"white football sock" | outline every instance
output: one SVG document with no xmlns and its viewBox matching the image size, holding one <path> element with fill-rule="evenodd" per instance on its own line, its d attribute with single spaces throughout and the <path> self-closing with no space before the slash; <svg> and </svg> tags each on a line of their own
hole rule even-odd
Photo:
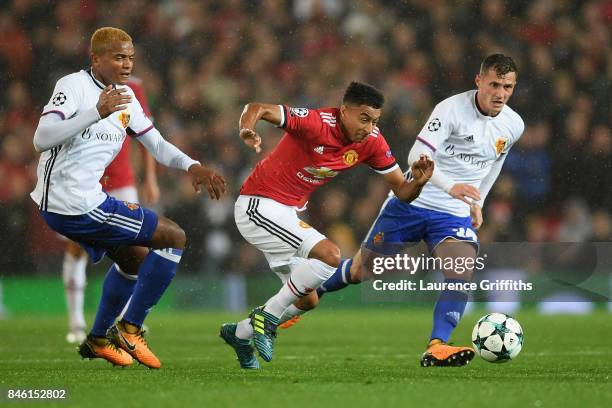
<svg viewBox="0 0 612 408">
<path fill-rule="evenodd" d="M 237 324 L 237 326 L 235 334 L 239 339 L 249 339 L 251 338 L 253 334 L 253 330 L 252 326 L 250 322 L 251 318 L 248 318 L 241 321 Z"/>
<path fill-rule="evenodd" d="M 292 317 L 304 314 L 307 311 L 298 308 L 294 305 L 292 304 L 286 309 L 280 319 L 281 324 L 291 319 Z"/>
<path fill-rule="evenodd" d="M 316 259 L 300 259 L 300 262 L 291 263 L 291 276 L 276 295 L 269 299 L 265 306 L 264 311 L 269 313 L 280 319 L 286 309 L 294 303 L 298 298 L 308 294 L 317 288 L 330 277 L 337 268 L 326 264 Z"/>
<path fill-rule="evenodd" d="M 86 267 L 88 260 L 87 254 L 77 258 L 66 252 L 64 259 L 62 272 L 69 318 L 69 324 L 70 330 L 80 329 L 84 329 L 86 326 L 84 315 L 84 293 L 86 282 Z"/>
</svg>

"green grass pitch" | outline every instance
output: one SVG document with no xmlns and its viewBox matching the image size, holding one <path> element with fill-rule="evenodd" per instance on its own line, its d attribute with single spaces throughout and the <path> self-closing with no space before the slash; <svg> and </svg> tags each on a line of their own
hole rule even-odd
<svg viewBox="0 0 612 408">
<path fill-rule="evenodd" d="M 82 361 L 77 355 L 74 347 L 64 343 L 65 320 L 63 316 L 19 316 L 0 322 L 0 405 L 39 406 L 48 404 L 6 401 L 6 391 L 12 388 L 62 388 L 68 391 L 68 400 L 52 402 L 55 406 L 107 406 L 112 402 L 122 406 L 163 407 L 220 406 L 265 407 L 323 406 L 344 407 L 414 406 L 425 407 L 507 407 L 612 406 L 612 316 L 602 310 L 587 316 L 543 316 L 527 311 L 516 315 L 525 332 L 524 349 L 516 360 L 506 364 L 491 364 L 477 357 L 469 366 L 458 368 L 420 368 L 419 357 L 430 329 L 431 311 L 424 309 L 404 309 L 389 307 L 332 310 L 322 307 L 292 328 L 280 331 L 273 362 L 263 363 L 260 371 L 240 371 L 232 351 L 218 336 L 218 327 L 223 322 L 235 320 L 241 316 L 224 313 L 153 313 L 149 319 L 151 346 L 163 362 L 163 369 L 155 371 L 136 365 L 126 368 L 113 367 L 102 360 Z M 480 313 L 465 316 L 453 340 L 468 345 L 473 324 L 480 317 Z"/>
</svg>

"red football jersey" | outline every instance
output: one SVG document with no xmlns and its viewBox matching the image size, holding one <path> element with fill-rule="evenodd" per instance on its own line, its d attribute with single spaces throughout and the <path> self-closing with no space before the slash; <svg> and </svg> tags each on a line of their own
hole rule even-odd
<svg viewBox="0 0 612 408">
<path fill-rule="evenodd" d="M 340 110 L 336 108 L 327 108 L 312 110 L 304 108 L 291 108 L 280 105 L 282 119 L 280 127 L 285 129 L 285 133 L 278 144 L 270 154 L 258 163 L 242 187 L 240 193 L 244 195 L 263 196 L 287 205 L 300 207 L 304 205 L 312 192 L 332 179 L 339 173 L 361 163 L 367 164 L 375 171 L 382 174 L 395 170 L 398 166 L 385 139 L 377 128 L 360 143 L 353 143 L 344 136 L 339 123 Z"/>
<path fill-rule="evenodd" d="M 115 158 L 106 169 L 101 181 L 104 190 L 107 191 L 135 185 L 135 179 L 133 169 L 131 162 L 131 138 L 126 138 L 120 151 Z M 141 105 L 146 116 L 151 116 L 141 79 L 135 77 L 131 77 L 127 85 L 133 90 L 136 97 Z"/>
</svg>

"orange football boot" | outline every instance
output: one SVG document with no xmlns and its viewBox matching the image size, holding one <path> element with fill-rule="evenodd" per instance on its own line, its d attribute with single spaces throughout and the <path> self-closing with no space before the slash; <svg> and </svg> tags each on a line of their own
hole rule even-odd
<svg viewBox="0 0 612 408">
<path fill-rule="evenodd" d="M 301 317 L 300 315 L 295 315 L 297 316 L 294 316 L 290 319 L 286 321 L 279 325 L 279 327 L 283 329 L 287 329 L 291 327 L 300 321 Z"/>
<path fill-rule="evenodd" d="M 123 367 L 131 365 L 133 361 L 132 357 L 108 339 L 104 338 L 95 338 L 89 335 L 81 344 L 78 349 L 78 353 L 83 359 L 88 358 L 88 359 L 101 358 L 106 360 L 116 366 L 121 366 Z"/>
<path fill-rule="evenodd" d="M 161 362 L 153 353 L 149 348 L 144 336 L 145 332 L 141 327 L 136 333 L 129 333 L 122 322 L 118 322 L 109 330 L 108 335 L 118 346 L 142 364 L 150 368 L 157 369 L 161 368 Z"/>
<path fill-rule="evenodd" d="M 422 356 L 421 361 L 421 366 L 424 367 L 438 366 L 442 367 L 449 366 L 462 366 L 467 364 L 474 358 L 475 354 L 474 350 L 469 347 L 452 346 L 438 339 L 434 339 L 429 344 L 427 349 Z"/>
</svg>

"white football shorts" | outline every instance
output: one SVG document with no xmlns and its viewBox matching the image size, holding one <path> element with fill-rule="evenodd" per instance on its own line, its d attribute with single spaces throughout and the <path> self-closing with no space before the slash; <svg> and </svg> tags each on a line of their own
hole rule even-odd
<svg viewBox="0 0 612 408">
<path fill-rule="evenodd" d="M 271 268 L 277 268 L 291 263 L 293 257 L 307 258 L 311 250 L 315 245 L 326 237 L 308 224 L 298 218 L 296 207 L 285 205 L 268 198 L 245 195 L 240 195 L 235 204 L 235 221 L 239 231 L 246 240 L 263 252 Z"/>
</svg>

